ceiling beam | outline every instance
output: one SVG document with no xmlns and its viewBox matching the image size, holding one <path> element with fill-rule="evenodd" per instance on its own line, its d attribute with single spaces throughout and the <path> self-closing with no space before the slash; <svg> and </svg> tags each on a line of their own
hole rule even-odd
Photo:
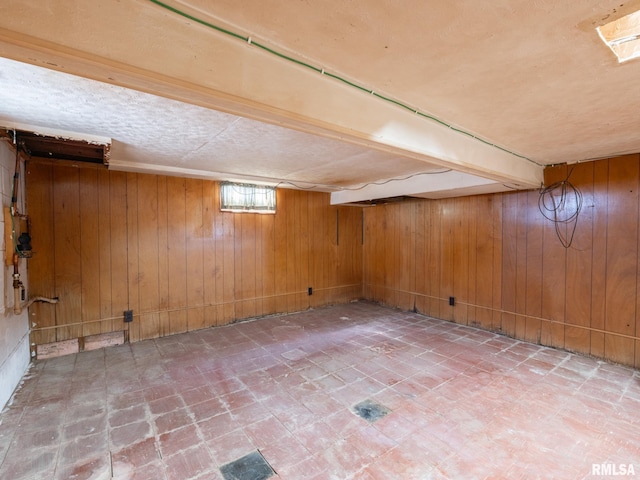
<svg viewBox="0 0 640 480">
<path fill-rule="evenodd" d="M 390 152 L 523 188 L 538 187 L 543 179 L 543 167 L 370 94 L 316 71 L 283 59 L 240 39 L 226 35 L 169 11 L 149 1 L 128 2 L 125 6 L 117 0 L 84 1 L 80 0 L 59 0 L 45 8 L 38 3 L 7 0 L 0 7 L 0 55 L 9 58 L 250 118 Z M 181 8 L 188 8 L 178 2 L 173 3 Z"/>
<path fill-rule="evenodd" d="M 331 193 L 330 203 L 334 205 L 368 201 L 383 198 L 389 198 L 401 196 L 413 196 L 432 199 L 507 191 L 513 188 L 494 181 L 460 172 L 452 171 L 447 171 L 442 173 L 420 174 L 405 179 L 382 182 L 363 185 L 354 189 L 347 189 Z"/>
</svg>

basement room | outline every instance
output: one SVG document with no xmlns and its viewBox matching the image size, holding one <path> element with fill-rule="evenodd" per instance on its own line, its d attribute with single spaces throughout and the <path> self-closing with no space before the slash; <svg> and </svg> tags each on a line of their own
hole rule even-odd
<svg viewBox="0 0 640 480">
<path fill-rule="evenodd" d="M 640 476 L 640 69 L 640 1 L 533 2 L 522 0 L 483 2 L 302 1 L 106 0 L 3 1 L 0 5 L 0 189 L 2 204 L 0 299 L 0 478 L 10 480 L 205 480 L 592 479 Z"/>
</svg>

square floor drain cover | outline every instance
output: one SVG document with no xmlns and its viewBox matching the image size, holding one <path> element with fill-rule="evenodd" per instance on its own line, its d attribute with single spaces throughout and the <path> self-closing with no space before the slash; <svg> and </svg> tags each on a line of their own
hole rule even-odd
<svg viewBox="0 0 640 480">
<path fill-rule="evenodd" d="M 390 413 L 390 410 L 382 405 L 375 403 L 370 400 L 366 400 L 357 404 L 353 407 L 356 414 L 371 423 L 372 423 Z"/>
<path fill-rule="evenodd" d="M 263 480 L 272 477 L 275 473 L 271 466 L 266 461 L 259 451 L 255 451 L 221 467 L 220 470 L 225 480 Z"/>
</svg>

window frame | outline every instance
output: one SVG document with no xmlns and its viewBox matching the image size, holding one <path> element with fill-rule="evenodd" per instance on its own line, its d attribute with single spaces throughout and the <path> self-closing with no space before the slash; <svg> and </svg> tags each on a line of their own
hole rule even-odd
<svg viewBox="0 0 640 480">
<path fill-rule="evenodd" d="M 225 181 L 220 183 L 220 208 L 221 212 L 242 213 L 275 214 L 277 206 L 276 193 L 276 187 L 262 185 Z"/>
</svg>

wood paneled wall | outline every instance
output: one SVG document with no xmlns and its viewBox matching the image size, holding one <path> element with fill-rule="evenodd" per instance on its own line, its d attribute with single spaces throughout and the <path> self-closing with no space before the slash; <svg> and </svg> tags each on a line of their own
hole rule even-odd
<svg viewBox="0 0 640 480">
<path fill-rule="evenodd" d="M 273 215 L 222 213 L 219 209 L 219 185 L 211 181 L 108 171 L 100 166 L 34 159 L 27 164 L 27 210 L 31 218 L 34 255 L 29 261 L 29 296 L 60 297 L 57 305 L 35 303 L 30 309 L 30 320 L 35 323 L 31 343 L 40 344 L 126 329 L 130 341 L 155 337 L 229 323 L 235 320 L 296 311 L 333 303 L 341 303 L 362 297 L 362 213 L 360 209 L 330 206 L 328 194 L 282 189 L 277 191 L 277 213 Z M 134 310 L 134 322 L 123 324 L 123 311 Z M 313 287 L 313 294 L 308 296 L 308 287 Z"/>
<path fill-rule="evenodd" d="M 448 320 L 501 332 L 516 338 L 587 354 L 640 368 L 640 297 L 638 287 L 640 278 L 639 227 L 640 155 L 576 164 L 569 180 L 581 190 L 584 201 L 571 248 L 565 249 L 557 238 L 553 223 L 543 218 L 538 209 L 538 191 L 530 191 L 436 200 L 417 200 L 365 209 L 363 277 L 365 297 L 382 303 Z M 563 179 L 567 174 L 567 166 L 547 169 L 547 184 Z M 449 296 L 455 297 L 455 306 L 449 306 Z"/>
<path fill-rule="evenodd" d="M 60 296 L 59 305 L 34 304 L 30 310 L 33 343 L 39 344 L 125 329 L 132 341 L 229 323 L 235 320 L 294 311 L 363 297 L 399 308 L 496 331 L 528 341 L 554 346 L 640 367 L 640 246 L 640 155 L 576 164 L 569 179 L 582 191 L 584 202 L 571 248 L 563 248 L 552 224 L 538 212 L 538 191 L 530 191 L 435 200 L 417 200 L 363 209 L 330 206 L 328 194 L 279 189 L 277 215 L 220 213 L 217 182 L 109 171 L 97 166 L 35 160 L 27 165 L 27 208 L 32 220 L 34 256 L 29 262 L 29 295 Z M 547 170 L 547 183 L 566 177 L 566 166 Z M 135 322 L 124 324 L 122 312 L 132 308 Z M 449 297 L 455 297 L 455 306 L 449 306 Z"/>
</svg>

